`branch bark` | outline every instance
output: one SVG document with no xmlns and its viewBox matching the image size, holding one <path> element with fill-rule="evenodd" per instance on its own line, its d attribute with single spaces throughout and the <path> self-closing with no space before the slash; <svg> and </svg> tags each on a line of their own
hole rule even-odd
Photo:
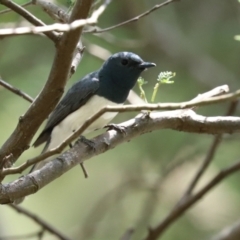
<svg viewBox="0 0 240 240">
<path fill-rule="evenodd" d="M 111 130 L 93 139 L 95 146 L 95 151 L 91 151 L 87 146 L 80 142 L 77 142 L 75 146 L 71 149 L 47 164 L 43 168 L 14 181 L 0 186 L 0 204 L 8 203 L 12 202 L 16 199 L 34 193 L 72 168 L 76 165 L 92 157 L 105 152 L 124 142 L 126 142 L 142 134 L 156 130 L 163 129 L 171 129 L 179 131 L 210 134 L 229 133 L 240 132 L 240 117 L 208 117 L 199 115 L 191 110 L 175 110 L 177 111 L 163 112 L 152 112 L 150 115 L 142 114 L 135 118 L 121 124 L 119 124 L 125 128 L 125 135 L 114 130 Z M 4 174 L 10 174 L 22 171 L 24 169 L 3 169 Z"/>
<path fill-rule="evenodd" d="M 33 98 L 31 97 L 27 94 L 11 85 L 0 78 L 0 85 L 7 89 L 13 93 L 21 97 L 31 103 L 33 102 Z"/>
</svg>

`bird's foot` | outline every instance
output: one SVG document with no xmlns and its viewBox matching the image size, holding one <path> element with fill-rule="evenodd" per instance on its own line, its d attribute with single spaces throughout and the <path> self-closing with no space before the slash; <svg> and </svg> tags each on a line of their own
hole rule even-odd
<svg viewBox="0 0 240 240">
<path fill-rule="evenodd" d="M 146 119 L 148 118 L 149 120 L 151 111 L 143 111 L 141 112 L 142 114 L 141 118 Z"/>
<path fill-rule="evenodd" d="M 83 136 L 80 136 L 79 140 L 77 140 L 83 143 L 89 147 L 93 150 L 95 151 L 96 147 L 95 148 L 95 143 L 92 141 Z"/>
<path fill-rule="evenodd" d="M 83 162 L 81 163 L 80 164 L 81 167 L 85 178 L 89 178 L 87 177 L 89 176 L 87 171 L 85 167 L 84 166 Z M 73 146 L 72 142 L 71 144 L 70 142 L 69 147 L 72 148 Z M 82 140 L 79 141 L 84 142 Z M 90 141 L 89 139 L 88 141 Z M 87 140 L 87 139 L 86 138 L 86 140 Z"/>
<path fill-rule="evenodd" d="M 115 124 L 109 124 L 107 125 L 103 128 L 108 128 L 108 130 L 112 130 L 113 129 L 119 132 L 124 134 L 125 136 L 126 134 L 126 128 L 123 126 L 122 126 Z"/>
</svg>

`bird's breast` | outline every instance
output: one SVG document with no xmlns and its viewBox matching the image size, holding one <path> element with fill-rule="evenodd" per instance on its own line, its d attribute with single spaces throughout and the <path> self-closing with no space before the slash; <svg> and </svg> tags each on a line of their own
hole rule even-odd
<svg viewBox="0 0 240 240">
<path fill-rule="evenodd" d="M 52 130 L 51 139 L 48 149 L 54 148 L 56 147 L 60 144 L 74 132 L 82 126 L 88 118 L 92 117 L 95 114 L 101 109 L 109 105 L 110 106 L 119 105 L 104 98 L 97 95 L 95 95 L 84 105 L 77 110 L 70 114 Z M 86 134 L 95 130 L 103 127 L 111 121 L 117 114 L 116 112 L 107 112 L 109 113 L 105 113 L 99 118 L 90 125 L 82 134 Z"/>
</svg>

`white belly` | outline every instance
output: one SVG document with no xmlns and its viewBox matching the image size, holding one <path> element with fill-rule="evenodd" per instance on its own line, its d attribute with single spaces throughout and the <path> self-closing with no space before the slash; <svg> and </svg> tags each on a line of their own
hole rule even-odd
<svg viewBox="0 0 240 240">
<path fill-rule="evenodd" d="M 51 140 L 48 149 L 51 149 L 56 147 L 59 145 L 66 139 L 75 131 L 84 124 L 87 119 L 92 116 L 98 111 L 102 108 L 108 105 L 113 105 L 111 106 L 118 105 L 115 103 L 107 100 L 102 97 L 97 96 L 93 96 L 86 104 L 76 111 L 72 113 L 68 116 L 59 124 L 54 128 L 51 135 Z M 113 112 L 109 113 L 104 114 L 89 126 L 82 134 L 86 134 L 95 130 L 103 127 L 111 121 L 117 114 L 117 112 Z"/>
</svg>

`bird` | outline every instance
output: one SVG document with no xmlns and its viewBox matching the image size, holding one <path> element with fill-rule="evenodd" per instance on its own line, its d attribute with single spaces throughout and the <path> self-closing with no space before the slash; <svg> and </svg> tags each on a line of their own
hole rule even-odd
<svg viewBox="0 0 240 240">
<path fill-rule="evenodd" d="M 134 53 L 130 52 L 119 52 L 110 56 L 103 64 L 100 69 L 87 75 L 73 85 L 58 104 L 50 115 L 45 127 L 33 144 L 34 147 L 37 147 L 45 142 L 43 153 L 58 146 L 84 124 L 87 119 L 92 116 L 101 109 L 109 105 L 114 106 L 123 104 L 126 101 L 130 91 L 134 86 L 143 71 L 156 65 L 155 63 L 145 62 L 141 57 Z M 103 127 L 111 121 L 118 113 L 113 112 L 107 112 L 89 126 L 82 134 L 84 135 L 95 130 Z M 41 168 L 49 161 L 48 157 L 47 159 L 36 164 L 32 167 L 31 172 Z"/>
</svg>

